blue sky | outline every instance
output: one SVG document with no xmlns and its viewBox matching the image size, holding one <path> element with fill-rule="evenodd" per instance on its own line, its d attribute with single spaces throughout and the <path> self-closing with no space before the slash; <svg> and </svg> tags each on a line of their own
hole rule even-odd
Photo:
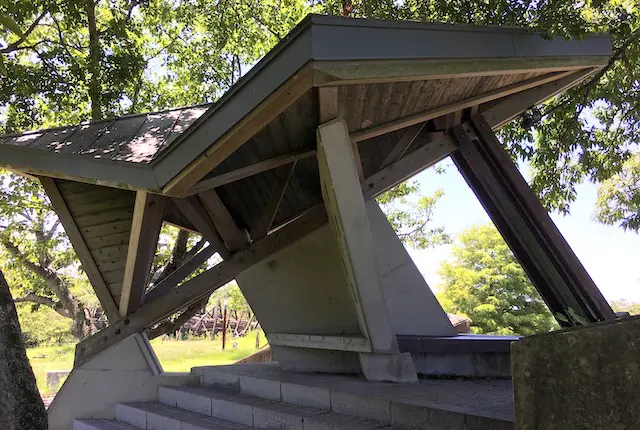
<svg viewBox="0 0 640 430">
<path fill-rule="evenodd" d="M 572 204 L 570 215 L 551 214 L 552 218 L 597 285 L 608 300 L 626 299 L 640 302 L 640 235 L 632 232 L 625 232 L 620 227 L 606 226 L 592 220 L 596 198 L 597 186 L 588 182 L 577 187 L 577 200 Z M 489 218 L 475 196 L 459 173 L 450 161 L 445 161 L 446 170 L 444 174 L 438 174 L 432 169 L 422 172 L 414 178 L 421 184 L 421 194 L 429 195 L 438 189 L 444 190 L 445 195 L 437 204 L 434 214 L 434 225 L 444 226 L 447 232 L 454 235 L 472 225 L 491 222 Z M 451 246 L 440 246 L 434 249 L 422 250 L 409 250 L 414 261 L 432 289 L 437 290 L 441 280 L 437 273 L 441 262 L 451 258 Z"/>
</svg>

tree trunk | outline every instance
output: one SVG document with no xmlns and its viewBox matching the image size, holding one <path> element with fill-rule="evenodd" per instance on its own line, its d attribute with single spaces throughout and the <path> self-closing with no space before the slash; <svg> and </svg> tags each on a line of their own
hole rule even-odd
<svg viewBox="0 0 640 430">
<path fill-rule="evenodd" d="M 28 360 L 15 306 L 8 286 L 0 270 L 0 386 L 2 391 L 0 395 L 0 414 L 3 430 L 46 430 L 48 426 L 46 411 L 36 384 L 35 376 Z"/>
<path fill-rule="evenodd" d="M 89 50 L 88 69 L 90 76 L 88 86 L 88 91 L 91 104 L 92 120 L 102 120 L 101 91 L 100 62 L 102 57 L 102 53 L 100 45 L 95 12 L 95 0 L 86 0 L 87 27 L 89 35 Z"/>
</svg>

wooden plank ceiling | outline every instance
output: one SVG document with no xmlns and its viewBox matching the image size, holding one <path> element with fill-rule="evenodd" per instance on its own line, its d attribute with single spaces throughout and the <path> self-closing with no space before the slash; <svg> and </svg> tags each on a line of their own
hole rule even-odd
<svg viewBox="0 0 640 430">
<path fill-rule="evenodd" d="M 55 180 L 56 184 L 79 229 L 82 236 L 115 302 L 119 304 L 129 242 L 136 192 L 62 180 Z"/>
<path fill-rule="evenodd" d="M 338 98 L 339 116 L 346 119 L 350 133 L 364 130 L 437 107 L 451 104 L 545 74 L 545 71 L 513 74 L 360 85 L 339 86 Z M 294 103 L 279 116 L 212 171 L 205 179 L 214 177 L 272 158 L 315 148 L 315 130 L 318 125 L 318 102 L 317 89 L 312 89 Z M 278 175 L 278 169 L 286 169 L 286 165 L 217 187 L 218 193 L 240 227 L 250 228 L 257 223 L 266 205 Z M 316 157 L 309 157 L 298 161 L 275 218 L 273 226 L 280 225 L 321 201 L 319 178 Z M 359 146 L 365 178 L 378 171 L 404 132 L 400 130 L 361 142 Z M 419 148 L 420 141 L 408 148 L 407 154 Z"/>
</svg>

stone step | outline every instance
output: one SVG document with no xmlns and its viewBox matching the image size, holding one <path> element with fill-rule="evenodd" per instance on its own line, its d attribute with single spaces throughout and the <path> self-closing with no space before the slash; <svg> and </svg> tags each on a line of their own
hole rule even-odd
<svg viewBox="0 0 640 430">
<path fill-rule="evenodd" d="M 339 414 L 351 418 L 362 419 L 407 428 L 482 430 L 486 429 L 513 430 L 512 388 L 509 380 L 424 380 L 417 384 L 402 384 L 368 383 L 360 378 L 336 375 L 322 375 L 282 371 L 277 364 L 263 363 L 225 366 L 206 366 L 193 368 L 192 373 L 199 375 L 202 387 L 197 389 L 213 388 L 215 392 L 244 397 L 251 396 L 252 401 L 280 402 L 284 404 Z M 176 390 L 161 388 L 160 398 L 181 407 Z M 190 390 L 182 390 L 182 404 L 195 404 Z M 203 407 L 208 407 L 208 400 L 202 399 Z"/>
<path fill-rule="evenodd" d="M 126 403 L 116 405 L 116 420 L 123 422 L 141 429 L 150 430 L 240 430 L 252 428 L 248 426 L 214 417 L 209 414 L 202 414 L 174 407 L 159 403 Z"/>
<path fill-rule="evenodd" d="M 209 387 L 161 387 L 159 393 L 160 402 L 166 405 L 242 424 L 251 428 L 262 428 L 267 429 L 276 428 L 310 430 L 331 430 L 347 429 L 362 430 L 388 428 L 390 421 L 380 421 L 365 419 L 329 411 L 329 410 L 289 404 L 273 400 L 232 392 L 232 390 Z"/>
</svg>

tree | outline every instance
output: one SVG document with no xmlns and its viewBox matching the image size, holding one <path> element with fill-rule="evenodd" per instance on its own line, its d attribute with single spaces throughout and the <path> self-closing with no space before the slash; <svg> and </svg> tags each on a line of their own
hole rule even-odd
<svg viewBox="0 0 640 430">
<path fill-rule="evenodd" d="M 453 249 L 453 262 L 443 262 L 439 273 L 443 279 L 443 290 L 438 296 L 446 311 L 466 315 L 471 319 L 473 331 L 477 333 L 510 334 L 527 335 L 549 331 L 556 326 L 552 315 L 527 277 L 524 271 L 509 248 L 493 225 L 474 226 L 459 234 Z"/>
<path fill-rule="evenodd" d="M 0 396 L 0 415 L 2 419 L 3 428 L 7 430 L 44 430 L 48 428 L 47 417 L 43 402 L 40 396 L 33 371 L 28 361 L 16 310 L 8 285 L 0 270 L 0 385 L 2 389 Z"/>
<path fill-rule="evenodd" d="M 436 190 L 432 196 L 420 196 L 418 183 L 414 181 L 407 181 L 389 190 L 377 198 L 377 200 L 399 238 L 405 245 L 420 249 L 451 242 L 450 238 L 442 226 L 433 226 L 433 212 L 438 201 L 445 193 L 441 190 Z"/>
<path fill-rule="evenodd" d="M 19 295 L 14 301 L 31 303 L 34 307 L 45 306 L 51 308 L 60 315 L 73 321 L 71 332 L 78 340 L 95 331 L 95 322 L 98 305 L 96 300 L 88 296 L 84 302 L 79 296 L 87 296 L 90 287 L 87 281 L 79 273 L 79 263 L 64 232 L 60 227 L 60 222 L 42 189 L 35 181 L 15 175 L 0 172 L 0 243 L 4 249 L 2 253 L 5 268 L 9 273 Z"/>
<path fill-rule="evenodd" d="M 599 187 L 596 208 L 596 216 L 597 220 L 605 224 L 612 225 L 617 224 L 625 230 L 640 231 L 640 153 L 637 153 L 625 163 L 621 172 L 613 176 L 607 180 Z"/>
</svg>

